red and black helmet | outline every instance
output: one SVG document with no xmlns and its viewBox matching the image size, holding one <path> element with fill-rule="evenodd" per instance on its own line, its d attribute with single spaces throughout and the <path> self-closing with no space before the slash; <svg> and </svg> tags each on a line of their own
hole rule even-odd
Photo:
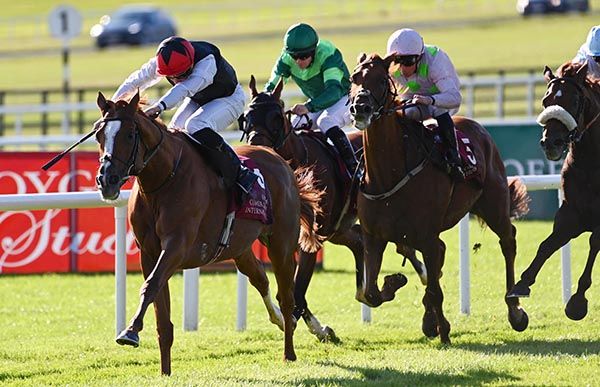
<svg viewBox="0 0 600 387">
<path fill-rule="evenodd" d="M 157 70 L 158 74 L 165 76 L 176 76 L 186 72 L 194 65 L 194 57 L 195 51 L 191 43 L 182 37 L 172 36 L 162 41 L 158 48 L 156 56 L 158 65 Z"/>
</svg>

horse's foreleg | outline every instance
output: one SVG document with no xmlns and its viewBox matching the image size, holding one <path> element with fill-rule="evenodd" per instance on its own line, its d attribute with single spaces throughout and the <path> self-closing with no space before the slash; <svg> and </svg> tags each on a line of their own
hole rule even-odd
<svg viewBox="0 0 600 387">
<path fill-rule="evenodd" d="M 387 242 L 363 231 L 364 261 L 364 269 L 365 277 L 364 279 L 363 288 L 357 291 L 356 298 L 359 301 L 371 307 L 376 307 L 380 305 L 384 302 L 380 291 L 377 284 L 378 275 L 380 273 L 383 255 Z"/>
<path fill-rule="evenodd" d="M 171 375 L 171 349 L 173 342 L 173 325 L 170 319 L 170 295 L 168 281 L 158 293 L 154 302 L 155 315 L 157 324 L 157 330 L 159 346 L 161 357 L 161 373 L 164 375 Z"/>
<path fill-rule="evenodd" d="M 509 292 L 506 297 L 529 297 L 530 293 L 530 286 L 534 284 L 537 276 L 543 265 L 550 256 L 573 238 L 581 234 L 582 230 L 576 213 L 571 211 L 564 203 L 559 209 L 555 217 L 552 233 L 541 243 L 535 257 L 527 269 L 521 274 L 521 278 Z"/>
<path fill-rule="evenodd" d="M 595 228 L 589 239 L 590 249 L 584 270 L 580 278 L 579 278 L 577 290 L 570 298 L 565 308 L 565 313 L 571 320 L 581 320 L 587 315 L 588 307 L 588 302 L 585 296 L 585 292 L 590 288 L 592 282 L 591 275 L 597 254 L 600 250 L 600 228 Z"/>
<path fill-rule="evenodd" d="M 130 345 L 135 347 L 139 346 L 139 337 L 138 333 L 143 329 L 143 319 L 148 307 L 154 300 L 160 290 L 167 282 L 170 277 L 174 272 L 177 266 L 176 262 L 168 262 L 174 257 L 166 255 L 166 251 L 162 250 L 158 259 L 152 270 L 145 280 L 140 290 L 140 303 L 128 327 L 118 335 L 116 341 L 122 345 Z M 143 257 L 142 261 L 148 262 Z M 145 266 L 143 270 L 148 270 Z"/>
<path fill-rule="evenodd" d="M 443 293 L 439 282 L 441 270 L 444 261 L 445 249 L 445 244 L 438 238 L 425 243 L 422 251 L 427 269 L 429 274 L 423 302 L 425 309 L 422 328 L 424 334 L 428 337 L 436 337 L 439 333 L 442 343 L 446 344 L 450 344 L 450 340 L 449 336 L 450 330 L 450 324 L 445 317 L 443 313 Z"/>
</svg>

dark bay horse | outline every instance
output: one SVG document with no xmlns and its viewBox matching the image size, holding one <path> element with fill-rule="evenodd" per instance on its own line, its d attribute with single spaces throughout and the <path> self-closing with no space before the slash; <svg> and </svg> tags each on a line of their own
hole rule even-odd
<svg viewBox="0 0 600 387">
<path fill-rule="evenodd" d="M 355 262 L 357 290 L 362 289 L 363 275 L 363 249 L 360 225 L 356 224 L 357 213 L 354 204 L 343 211 L 347 200 L 355 201 L 357 190 L 352 191 L 353 199 L 347 198 L 347 188 L 342 177 L 339 165 L 335 158 L 320 138 L 320 133 L 295 132 L 289 120 L 289 115 L 285 113 L 281 94 L 284 82 L 280 81 L 272 93 L 257 91 L 255 77 L 251 76 L 249 87 L 252 99 L 244 118 L 245 122 L 243 128 L 250 144 L 267 146 L 274 149 L 296 169 L 312 166 L 317 189 L 324 191 L 319 204 L 322 211 L 315 217 L 318 228 L 317 233 L 322 239 L 338 245 L 346 246 L 352 251 Z M 294 315 L 298 320 L 301 315 L 310 330 L 320 341 L 337 341 L 334 331 L 330 327 L 322 325 L 309 309 L 306 300 L 306 293 L 314 271 L 316 259 L 316 252 L 309 252 L 301 247 L 295 279 L 295 305 Z M 426 283 L 425 267 L 416 257 L 414 249 L 398 244 L 397 251 L 409 259 L 415 269 L 420 276 L 422 282 Z M 362 148 L 362 132 L 355 131 L 347 134 L 356 151 Z"/>
<path fill-rule="evenodd" d="M 544 127 L 540 143 L 548 160 L 557 161 L 568 151 L 561 173 L 561 183 L 564 194 L 564 199 L 555 215 L 552 233 L 540 245 L 535 257 L 509 295 L 516 297 L 527 297 L 530 293 L 530 289 L 543 265 L 552 254 L 572 239 L 586 232 L 591 232 L 589 240 L 589 253 L 584 270 L 578 282 L 577 290 L 570 298 L 565 308 L 566 315 L 573 320 L 581 320 L 586 316 L 588 309 L 585 293 L 591 285 L 591 273 L 600 245 L 600 80 L 587 77 L 587 64 L 583 64 L 567 62 L 559 68 L 556 77 L 547 66 L 543 75 L 548 83 L 546 93 L 542 101 L 544 109 L 537 121 Z"/>
<path fill-rule="evenodd" d="M 425 294 L 422 300 L 425 308 L 422 324 L 423 333 L 428 337 L 440 336 L 442 343 L 450 343 L 450 325 L 442 312 L 443 295 L 439 280 L 445 254 L 445 245 L 439 233 L 452 227 L 469 211 L 481 218 L 498 236 L 506 267 L 506 293 L 514 286 L 514 262 L 516 254 L 516 229 L 511 223 L 511 216 L 518 216 L 527 210 L 526 187 L 517 178 L 508 183 L 503 162 L 491 137 L 481 125 L 465 117 L 454 117 L 455 125 L 470 139 L 483 185 L 471 181 L 455 182 L 441 169 L 433 165 L 430 159 L 431 154 L 423 149 L 422 138 L 417 135 L 423 131 L 421 123 L 404 118 L 398 111 L 395 86 L 388 70 L 393 61 L 393 55 L 382 58 L 376 54 L 362 54 L 352 75 L 351 110 L 356 127 L 364 130 L 365 177 L 358 200 L 358 215 L 363 231 L 365 271 L 364 299 L 368 305 L 378 306 L 390 298 L 384 292 L 380 292 L 377 283 L 382 261 L 382 255 L 388 241 L 405 243 L 422 252 L 428 274 Z M 528 316 L 520 306 L 517 298 L 504 298 L 508 308 L 508 319 L 514 330 L 523 331 L 528 326 Z"/>
<path fill-rule="evenodd" d="M 271 320 L 284 331 L 284 359 L 296 360 L 293 342 L 293 333 L 296 323 L 292 315 L 294 304 L 293 296 L 294 254 L 299 243 L 309 249 L 318 247 L 314 224 L 314 212 L 318 210 L 319 193 L 312 188 L 311 174 L 296 177 L 286 162 L 273 151 L 260 147 L 245 146 L 237 148 L 238 154 L 252 159 L 258 166 L 262 177 L 257 184 L 266 184 L 272 198 L 273 218 L 270 226 L 257 220 L 239 219 L 235 220 L 229 244 L 223 250 L 219 248 L 229 200 L 222 180 L 207 164 L 195 145 L 190 142 L 182 132 L 168 130 L 160 120 L 152 120 L 138 109 L 139 95 L 135 95 L 131 101 L 108 102 L 100 92 L 97 102 L 102 114 L 97 127 L 96 138 L 100 145 L 101 156 L 97 182 L 103 198 L 111 201 L 118 197 L 122 184 L 131 176 L 137 177 L 128 204 L 129 219 L 141 252 L 141 264 L 145 281 L 141 288 L 139 306 L 129 325 L 117 338 L 118 343 L 137 347 L 145 313 L 150 304 L 154 302 L 161 359 L 162 374 L 171 374 L 171 348 L 173 341 L 173 325 L 170 320 L 170 301 L 168 280 L 176 271 L 200 266 L 232 257 L 238 269 L 246 275 L 262 296 Z M 280 309 L 271 301 L 268 279 L 262 266 L 252 252 L 251 245 L 257 238 L 267 245 L 278 287 L 277 297 Z"/>
</svg>

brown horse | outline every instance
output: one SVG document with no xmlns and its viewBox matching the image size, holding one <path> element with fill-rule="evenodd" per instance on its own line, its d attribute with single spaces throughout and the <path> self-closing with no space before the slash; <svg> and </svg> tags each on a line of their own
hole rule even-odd
<svg viewBox="0 0 600 387">
<path fill-rule="evenodd" d="M 600 162 L 597 157 L 600 152 L 600 81 L 587 77 L 587 64 L 583 64 L 567 62 L 560 67 L 556 77 L 547 66 L 544 73 L 547 83 L 547 91 L 542 101 L 544 108 L 537 121 L 544 127 L 540 143 L 548 160 L 558 161 L 568 148 L 568 152 L 561 173 L 561 183 L 564 194 L 564 199 L 555 216 L 552 233 L 540 244 L 535 257 L 509 295 L 513 297 L 527 297 L 530 293 L 530 287 L 535 281 L 537 275 L 548 258 L 561 247 L 584 232 L 591 232 L 589 240 L 589 253 L 584 270 L 578 282 L 577 291 L 572 295 L 565 308 L 566 315 L 572 320 L 581 320 L 586 316 L 588 308 L 585 293 L 591 285 L 591 272 L 600 247 Z"/>
<path fill-rule="evenodd" d="M 326 139 L 318 133 L 298 132 L 294 131 L 280 98 L 283 85 L 281 80 L 272 93 L 257 91 L 255 77 L 251 76 L 249 87 L 252 98 L 249 108 L 244 117 L 245 124 L 242 129 L 247 136 L 250 144 L 267 146 L 273 148 L 296 169 L 313 166 L 317 189 L 324 191 L 319 204 L 322 211 L 315 217 L 318 228 L 317 233 L 323 240 L 327 240 L 334 244 L 346 246 L 352 251 L 355 262 L 357 291 L 362 288 L 363 276 L 363 250 L 360 224 L 355 224 L 357 215 L 355 205 L 348 205 L 344 208 L 347 201 L 355 202 L 357 190 L 350 192 L 353 197 L 348 199 L 348 191 L 338 163 L 326 144 Z M 298 319 L 302 316 L 310 331 L 321 341 L 337 341 L 334 330 L 322 325 L 309 309 L 306 300 L 306 293 L 315 267 L 316 253 L 301 248 L 295 278 L 295 305 L 294 316 Z M 398 244 L 397 251 L 409 259 L 415 269 L 420 276 L 422 282 L 426 284 L 426 274 L 424 265 L 417 259 L 414 250 Z M 352 144 L 357 151 L 362 149 L 362 132 L 355 131 L 348 134 Z"/>
<path fill-rule="evenodd" d="M 162 122 L 150 119 L 138 109 L 139 95 L 134 96 L 131 101 L 108 102 L 100 92 L 97 102 L 102 114 L 96 136 L 102 155 L 97 180 L 103 199 L 112 200 L 118 197 L 122 185 L 131 175 L 136 177 L 128 207 L 129 217 L 141 254 L 141 264 L 145 281 L 141 288 L 139 306 L 129 325 L 117 338 L 118 343 L 137 347 L 145 313 L 150 304 L 154 302 L 161 359 L 162 374 L 171 374 L 170 350 L 173 342 L 173 325 L 170 320 L 170 301 L 168 280 L 178 270 L 200 266 L 232 257 L 238 269 L 247 276 L 262 296 L 271 320 L 285 332 L 284 359 L 296 360 L 293 342 L 294 320 L 292 314 L 294 305 L 293 294 L 294 256 L 302 223 L 301 244 L 317 247 L 318 242 L 314 233 L 313 214 L 317 210 L 318 192 L 313 190 L 310 173 L 298 180 L 286 162 L 273 151 L 260 147 L 244 146 L 236 149 L 238 153 L 251 159 L 257 164 L 272 198 L 272 224 L 268 225 L 256 220 L 236 219 L 229 242 L 222 248 L 224 224 L 230 195 L 226 192 L 222 179 L 209 167 L 195 145 L 189 141 L 184 133 L 168 131 Z M 251 245 L 258 238 L 267 245 L 278 287 L 277 297 L 281 311 L 271 301 L 268 280 L 263 268 L 252 252 Z"/>
<path fill-rule="evenodd" d="M 365 177 L 358 200 L 358 215 L 363 231 L 365 270 L 364 302 L 372 306 L 377 306 L 393 297 L 386 288 L 387 280 L 382 292 L 378 289 L 377 280 L 382 261 L 382 254 L 388 241 L 405 243 L 421 252 L 428 272 L 426 290 L 423 300 L 425 311 L 422 324 L 423 333 L 430 338 L 439 335 L 442 343 L 450 343 L 450 325 L 442 311 L 443 295 L 439 280 L 445 254 L 445 245 L 439 236 L 441 232 L 452 227 L 468 212 L 478 215 L 498 235 L 506 267 L 506 292 L 514 286 L 514 262 L 516 254 L 516 230 L 509 219 L 526 211 L 527 197 L 525 186 L 517 178 L 508 184 L 503 162 L 491 137 L 481 125 L 464 117 L 454 117 L 456 127 L 470 139 L 483 186 L 469 180 L 457 183 L 431 161 L 432 154 L 422 134 L 424 130 L 422 124 L 405 118 L 397 111 L 396 90 L 389 72 L 394 56 L 390 55 L 383 59 L 376 54 L 362 54 L 351 78 L 353 83 L 351 92 L 352 104 L 351 110 L 356 127 L 364 130 Z M 506 299 L 508 318 L 514 330 L 521 331 L 527 327 L 528 317 L 516 298 Z"/>
</svg>

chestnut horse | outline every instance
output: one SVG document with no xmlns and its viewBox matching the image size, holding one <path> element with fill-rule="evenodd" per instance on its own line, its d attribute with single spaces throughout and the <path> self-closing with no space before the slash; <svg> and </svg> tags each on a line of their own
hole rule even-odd
<svg viewBox="0 0 600 387">
<path fill-rule="evenodd" d="M 519 216 L 527 210 L 527 197 L 525 185 L 516 178 L 508 184 L 503 162 L 491 137 L 483 127 L 474 121 L 463 117 L 454 117 L 455 125 L 470 139 L 483 185 L 471 181 L 455 182 L 442 170 L 432 163 L 430 150 L 424 147 L 421 123 L 407 119 L 398 112 L 395 84 L 389 73 L 394 56 L 381 57 L 376 54 L 362 54 L 352 75 L 351 110 L 356 127 L 364 130 L 365 175 L 358 201 L 358 215 L 363 231 L 365 271 L 364 302 L 375 307 L 388 300 L 390 295 L 378 290 L 377 281 L 382 261 L 382 255 L 388 241 L 406 243 L 422 253 L 428 273 L 426 289 L 422 302 L 425 308 L 421 329 L 427 337 L 440 336 L 442 343 L 450 343 L 450 325 L 442 312 L 443 295 L 439 280 L 445 254 L 445 244 L 440 238 L 440 233 L 454 226 L 469 211 L 481 218 L 498 236 L 506 268 L 506 293 L 514 286 L 514 262 L 516 254 L 516 229 L 511 223 L 511 216 Z M 509 322 L 516 331 L 523 331 L 528 326 L 528 316 L 520 306 L 517 298 L 506 298 Z"/>
<path fill-rule="evenodd" d="M 585 293 L 591 285 L 591 272 L 600 247 L 600 161 L 597 157 L 600 153 L 600 80 L 587 78 L 587 64 L 583 64 L 567 62 L 560 67 L 556 77 L 547 66 L 544 73 L 547 83 L 547 91 L 542 101 L 544 108 L 537 121 L 544 127 L 540 143 L 548 160 L 558 161 L 568 148 L 568 152 L 561 172 L 561 183 L 564 194 L 564 199 L 555 215 L 552 233 L 540 245 L 535 257 L 509 295 L 516 297 L 527 297 L 530 293 L 530 287 L 535 281 L 537 275 L 548 258 L 561 247 L 584 232 L 591 232 L 589 240 L 589 253 L 584 270 L 578 282 L 577 290 L 570 298 L 565 308 L 566 315 L 573 320 L 581 320 L 586 316 L 588 308 Z"/>
<path fill-rule="evenodd" d="M 125 101 L 109 102 L 100 92 L 97 102 L 103 116 L 97 124 L 96 135 L 102 157 L 96 182 L 104 200 L 116 200 L 124 182 L 131 176 L 137 177 L 128 204 L 128 214 L 141 254 L 141 265 L 145 281 L 141 288 L 139 306 L 129 325 L 116 339 L 119 344 L 138 346 L 144 316 L 150 304 L 154 302 L 161 359 L 162 374 L 171 374 L 171 348 L 173 341 L 173 325 L 170 320 L 170 301 L 168 279 L 179 270 L 197 267 L 232 257 L 238 269 L 246 275 L 262 296 L 271 320 L 284 331 L 284 359 L 296 360 L 293 342 L 293 333 L 296 323 L 292 315 L 294 306 L 293 293 L 294 258 L 302 222 L 301 245 L 318 247 L 314 224 L 314 212 L 318 210 L 319 193 L 312 188 L 312 175 L 306 174 L 297 179 L 287 163 L 273 151 L 260 147 L 245 146 L 237 148 L 238 154 L 251 158 L 258 166 L 262 176 L 257 183 L 268 187 L 272 200 L 273 215 L 272 224 L 268 225 L 255 220 L 239 219 L 235 221 L 228 245 L 219 248 L 230 195 L 225 190 L 222 180 L 207 164 L 195 145 L 190 142 L 182 132 L 168 130 L 161 121 L 151 119 L 138 109 L 139 95 L 135 95 L 129 103 Z M 272 267 L 277 281 L 280 310 L 271 301 L 268 279 L 261 264 L 254 256 L 250 246 L 258 238 L 267 245 Z"/>
<path fill-rule="evenodd" d="M 317 188 L 324 191 L 319 205 L 322 210 L 316 217 L 318 228 L 317 233 L 321 238 L 334 244 L 346 246 L 352 251 L 355 263 L 357 290 L 362 288 L 363 276 L 363 250 L 360 224 L 355 224 L 357 215 L 355 206 L 348 203 L 355 202 L 357 190 L 348 191 L 338 163 L 333 155 L 324 144 L 327 140 L 319 139 L 320 133 L 295 132 L 292 128 L 288 115 L 284 110 L 283 102 L 280 98 L 283 85 L 281 80 L 272 93 L 257 91 L 255 77 L 251 76 L 249 87 L 252 98 L 249 108 L 244 117 L 244 124 L 241 128 L 247 137 L 250 144 L 267 146 L 274 149 L 296 169 L 312 166 Z M 334 331 L 328 326 L 323 326 L 307 307 L 306 294 L 315 267 L 316 253 L 301 248 L 295 278 L 295 305 L 294 316 L 298 319 L 302 316 L 310 331 L 321 341 L 338 341 Z M 424 265 L 417 259 L 414 250 L 398 244 L 396 250 L 407 258 L 420 276 L 422 282 L 426 284 L 426 274 Z M 362 150 L 362 132 L 355 131 L 347 134 L 355 150 Z"/>
</svg>

